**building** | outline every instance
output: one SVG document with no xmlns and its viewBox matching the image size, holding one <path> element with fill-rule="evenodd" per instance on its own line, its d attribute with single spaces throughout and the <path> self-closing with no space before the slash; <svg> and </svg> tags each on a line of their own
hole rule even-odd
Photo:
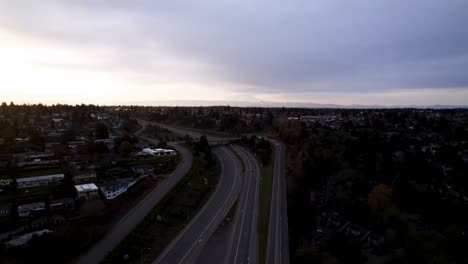
<svg viewBox="0 0 468 264">
<path fill-rule="evenodd" d="M 131 178 L 126 178 L 128 179 L 123 179 L 112 181 L 105 182 L 101 184 L 100 183 L 100 188 L 101 192 L 106 198 L 107 199 L 113 199 L 124 193 L 132 186 L 136 183 L 136 180 Z"/>
<path fill-rule="evenodd" d="M 10 215 L 12 206 L 8 204 L 9 205 L 0 205 L 0 217 L 5 216 L 6 216 Z"/>
<path fill-rule="evenodd" d="M 115 145 L 114 139 L 109 138 L 107 139 L 99 139 L 95 140 L 95 143 L 101 143 L 105 144 L 108 148 L 110 150 L 114 149 Z"/>
<path fill-rule="evenodd" d="M 176 153 L 176 151 L 171 149 L 162 149 L 158 148 L 154 149 L 150 148 L 146 148 L 141 151 L 143 152 L 149 154 L 153 156 L 158 156 L 171 155 L 175 155 Z"/>
<path fill-rule="evenodd" d="M 43 202 L 38 202 L 36 203 L 26 204 L 18 206 L 17 208 L 19 217 L 27 217 L 33 214 L 45 211 L 46 210 L 45 203 Z"/>
<path fill-rule="evenodd" d="M 24 246 L 34 237 L 41 236 L 45 234 L 49 234 L 54 232 L 53 231 L 46 229 L 44 230 L 36 231 L 31 233 L 25 234 L 21 236 L 17 237 L 15 237 L 11 240 L 7 242 L 5 242 L 5 245 L 9 247 L 17 247 Z"/>
<path fill-rule="evenodd" d="M 96 199 L 98 196 L 98 192 L 99 188 L 93 183 L 89 183 L 87 184 L 75 185 L 75 189 L 77 194 L 77 198 L 81 200 L 89 200 Z"/>
<path fill-rule="evenodd" d="M 10 162 L 12 158 L 12 155 L 11 155 L 7 153 L 0 153 L 0 168 L 4 168 L 7 167 Z M 1 145 L 1 141 L 0 143 Z"/>
<path fill-rule="evenodd" d="M 13 181 L 12 179 L 0 179 L 0 186 L 10 186 Z"/>
<path fill-rule="evenodd" d="M 38 160 L 49 160 L 53 158 L 55 154 L 50 152 L 41 152 L 37 153 L 29 153 L 24 156 L 25 160 L 31 161 Z"/>
<path fill-rule="evenodd" d="M 20 189 L 35 187 L 54 185 L 58 184 L 62 180 L 64 179 L 64 174 L 52 174 L 54 175 L 50 175 L 40 176 L 34 177 L 20 178 L 16 180 L 17 184 L 17 188 Z"/>
<path fill-rule="evenodd" d="M 145 165 L 140 165 L 132 166 L 132 171 L 140 175 L 148 175 L 154 173 L 154 167 L 152 165 L 144 164 Z"/>
<path fill-rule="evenodd" d="M 79 184 L 84 183 L 88 183 L 97 182 L 97 175 L 95 171 L 93 170 L 85 170 L 81 171 L 75 171 L 70 174 L 72 174 L 72 178 L 74 182 L 74 183 Z"/>
<path fill-rule="evenodd" d="M 42 167 L 47 166 L 58 165 L 60 161 L 56 160 L 42 160 L 38 159 L 38 160 L 29 161 L 25 162 L 18 162 L 17 165 L 19 167 Z"/>
<path fill-rule="evenodd" d="M 53 210 L 73 209 L 74 209 L 75 205 L 75 200 L 72 198 L 63 198 L 61 199 L 51 200 L 50 203 L 50 209 Z"/>
<path fill-rule="evenodd" d="M 72 141 L 68 143 L 68 147 L 73 150 L 74 149 L 76 149 L 81 146 L 86 144 L 86 142 L 84 141 Z"/>
<path fill-rule="evenodd" d="M 109 178 L 116 178 L 121 179 L 133 177 L 133 173 L 129 170 L 124 168 L 119 167 L 108 169 L 106 173 Z"/>
</svg>

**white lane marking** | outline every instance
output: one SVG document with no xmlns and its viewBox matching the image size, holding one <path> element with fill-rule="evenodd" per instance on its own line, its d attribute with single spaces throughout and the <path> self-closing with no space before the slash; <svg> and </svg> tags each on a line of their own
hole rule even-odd
<svg viewBox="0 0 468 264">
<path fill-rule="evenodd" d="M 276 179 L 277 185 L 277 194 L 275 198 L 276 198 L 276 238 L 275 245 L 277 245 L 277 247 L 275 250 L 275 263 L 279 263 L 278 262 L 281 257 L 277 257 L 277 254 L 281 254 L 279 236 L 280 236 L 279 229 L 279 212 L 280 206 L 279 204 L 280 200 L 279 196 L 280 190 L 280 173 L 278 173 Z M 280 167 L 279 160 L 279 155 L 275 155 L 277 156 L 277 171 L 279 172 Z M 278 148 L 278 152 L 282 153 L 281 152 L 280 148 Z"/>
<path fill-rule="evenodd" d="M 153 263 L 160 263 L 169 253 L 177 243 L 181 240 L 184 235 L 191 227 L 196 221 L 199 217 L 207 208 L 206 204 L 209 204 L 213 199 L 219 191 L 219 187 L 218 189 L 217 187 L 211 198 L 205 204 L 205 205 L 190 223 L 183 230 L 169 245 L 162 253 Z M 221 172 L 225 171 L 224 168 L 225 164 L 221 162 Z M 223 181 L 224 175 L 225 174 L 221 173 L 221 176 L 219 182 Z M 222 150 L 221 148 L 220 151 Z"/>
<path fill-rule="evenodd" d="M 223 203 L 221 207 L 217 212 L 216 214 L 202 232 L 198 238 L 199 239 L 201 240 L 201 238 L 209 227 L 211 226 L 212 222 L 216 219 L 219 214 L 224 208 L 226 203 L 230 200 L 229 198 L 232 194 L 234 190 L 235 185 L 234 183 L 227 198 Z M 188 251 L 178 263 L 182 263 L 184 260 L 197 244 L 198 243 L 194 243 Z M 235 165 L 235 162 L 232 157 L 233 156 L 228 155 L 231 160 Z M 235 183 L 238 177 L 237 173 L 235 173 Z M 224 149 L 220 149 L 224 152 L 226 151 Z"/>
<path fill-rule="evenodd" d="M 254 204 L 254 210 L 252 214 L 252 223 L 251 234 L 249 244 L 250 245 L 248 261 L 250 264 L 250 253 L 252 246 L 252 242 L 254 234 L 258 231 L 255 227 L 257 227 L 258 221 L 258 213 L 259 193 L 258 195 L 259 189 L 259 177 L 255 177 L 256 184 Z M 251 153 L 247 151 L 246 151 L 249 156 L 249 160 L 253 162 L 254 164 L 255 169 L 256 173 L 255 172 L 256 176 L 259 176 L 259 171 L 260 171 L 258 163 L 256 159 L 252 157 Z M 257 250 L 257 254 L 255 254 L 255 261 L 258 261 L 257 256 L 258 252 L 257 245 L 256 243 L 255 246 L 254 250 Z"/>
<path fill-rule="evenodd" d="M 252 177 L 250 172 L 247 172 L 248 175 L 250 175 L 246 191 L 247 191 L 247 195 L 245 200 L 242 212 L 243 213 L 242 218 L 240 230 L 238 240 L 234 262 L 235 263 L 237 263 L 238 252 L 239 250 L 240 242 L 242 238 L 242 233 L 245 217 L 245 211 L 250 194 L 250 185 Z M 250 166 L 251 165 L 249 161 L 249 168 Z M 241 151 L 237 152 L 240 153 L 240 152 Z M 242 153 L 242 154 L 246 155 L 243 153 Z"/>
</svg>

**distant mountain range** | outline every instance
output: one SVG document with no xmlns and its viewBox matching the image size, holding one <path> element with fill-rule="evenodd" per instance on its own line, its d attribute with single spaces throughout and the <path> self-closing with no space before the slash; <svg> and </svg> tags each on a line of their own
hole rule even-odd
<svg viewBox="0 0 468 264">
<path fill-rule="evenodd" d="M 362 109 L 385 108 L 391 109 L 396 108 L 420 108 L 443 109 L 468 108 L 468 105 L 393 105 L 389 106 L 383 105 L 368 105 L 354 104 L 350 105 L 328 104 L 313 103 L 291 102 L 281 102 L 259 101 L 248 102 L 244 101 L 211 100 L 165 100 L 163 101 L 146 101 L 130 102 L 128 103 L 134 105 L 157 106 L 227 106 L 225 105 L 243 107 L 274 107 L 297 108 L 325 108 L 348 109 Z"/>
</svg>

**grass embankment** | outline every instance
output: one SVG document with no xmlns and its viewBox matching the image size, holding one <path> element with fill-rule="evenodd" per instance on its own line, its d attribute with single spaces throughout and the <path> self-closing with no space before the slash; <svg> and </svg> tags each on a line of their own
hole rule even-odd
<svg viewBox="0 0 468 264">
<path fill-rule="evenodd" d="M 188 147 L 193 154 L 193 164 L 189 171 L 182 179 L 158 204 L 130 234 L 106 257 L 103 263 L 130 263 L 140 261 L 142 252 L 149 259 L 154 260 L 177 235 L 190 220 L 201 208 L 215 188 L 219 178 L 220 170 L 219 162 L 214 158 L 214 162 L 210 165 L 207 161 L 207 155 L 202 152 L 196 153 L 195 148 Z M 124 256 L 128 256 L 128 260 L 124 260 Z"/>
<path fill-rule="evenodd" d="M 259 239 L 259 263 L 265 263 L 266 261 L 265 257 L 267 246 L 269 225 L 270 211 L 272 196 L 273 178 L 274 172 L 274 154 L 274 150 L 271 154 L 271 162 L 265 166 L 261 166 L 261 177 L 260 188 L 259 211 L 258 227 Z M 260 165 L 262 163 L 258 160 Z"/>
</svg>

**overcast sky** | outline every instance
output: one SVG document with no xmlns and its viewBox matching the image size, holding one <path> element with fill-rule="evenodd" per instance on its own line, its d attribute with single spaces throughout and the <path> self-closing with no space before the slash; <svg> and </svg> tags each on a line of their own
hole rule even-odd
<svg viewBox="0 0 468 264">
<path fill-rule="evenodd" d="M 262 102 L 302 102 L 342 104 L 425 105 L 439 104 L 468 105 L 468 0 L 365 0 L 245 1 L 241 0 L 155 1 L 44 0 L 38 1 L 0 0 L 0 101 L 62 103 L 127 104 L 131 103 L 154 104 L 163 101 L 188 100 Z"/>
</svg>

